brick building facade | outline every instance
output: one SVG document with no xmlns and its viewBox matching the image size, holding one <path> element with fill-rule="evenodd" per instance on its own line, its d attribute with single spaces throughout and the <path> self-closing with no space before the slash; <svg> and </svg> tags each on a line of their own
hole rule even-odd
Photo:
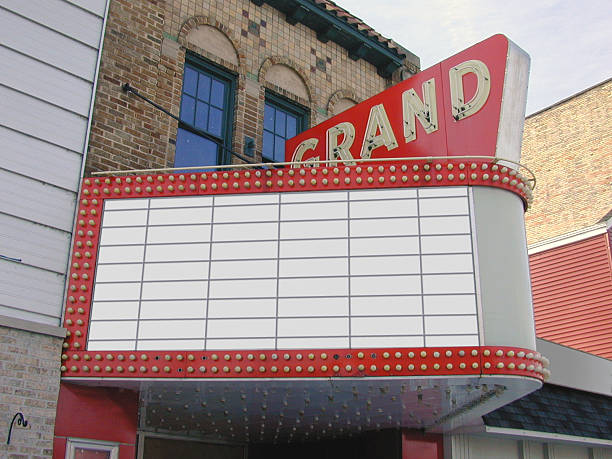
<svg viewBox="0 0 612 459">
<path fill-rule="evenodd" d="M 345 23 L 361 36 L 362 44 L 341 46 L 331 33 L 313 29 L 268 4 L 243 0 L 199 2 L 194 1 L 135 1 L 119 0 L 111 3 L 87 164 L 87 171 L 174 167 L 178 122 L 130 94 L 121 93 L 121 84 L 128 83 L 142 94 L 179 117 L 186 56 L 196 60 L 199 65 L 225 72 L 235 87 L 234 100 L 227 129 L 231 132 L 226 147 L 237 153 L 245 153 L 245 138 L 254 140 L 254 151 L 246 154 L 258 163 L 262 157 L 264 105 L 267 98 L 274 95 L 306 111 L 304 130 L 381 91 L 400 78 L 409 76 L 418 70 L 419 59 L 391 41 L 384 38 L 331 2 L 314 2 L 313 9 Z M 359 47 L 380 47 L 403 62 L 402 68 L 383 68 L 384 64 L 374 65 L 375 58 L 361 51 Z M 303 5 L 295 5 L 297 18 Z M 222 162 L 231 162 L 227 155 Z"/>
<path fill-rule="evenodd" d="M 612 206 L 612 126 L 609 113 L 612 102 L 612 80 L 609 79 L 597 85 L 526 118 L 521 161 L 535 173 L 538 181 L 533 206 L 526 215 L 527 243 L 532 244 L 591 226 L 609 219 Z"/>
<path fill-rule="evenodd" d="M 57 357 L 61 351 L 62 341 L 58 332 L 51 327 L 40 327 L 36 332 L 25 329 L 24 322 L 15 319 L 7 326 L 0 326 L 0 397 L 0 410 L 4 414 L 0 419 L 0 431 L 8 433 L 13 416 L 20 411 L 29 425 L 21 426 L 14 420 L 10 444 L 3 441 L 0 447 L 0 457 L 50 457 L 52 453 L 54 426 L 59 386 L 60 373 L 57 363 Z"/>
</svg>

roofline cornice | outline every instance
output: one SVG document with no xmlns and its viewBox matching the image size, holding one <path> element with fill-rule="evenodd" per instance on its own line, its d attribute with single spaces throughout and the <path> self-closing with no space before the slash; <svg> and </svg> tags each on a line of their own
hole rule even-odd
<svg viewBox="0 0 612 459">
<path fill-rule="evenodd" d="M 318 39 L 325 43 L 330 40 L 338 44 L 348 51 L 349 57 L 354 60 L 363 59 L 376 67 L 379 75 L 388 79 L 398 68 L 405 68 L 412 75 L 420 70 L 420 61 L 418 57 L 393 41 L 385 38 L 354 16 L 329 1 L 324 2 L 312 0 L 251 0 L 254 4 L 261 6 L 265 3 L 285 14 L 287 22 L 291 24 L 301 23 L 315 31 Z M 332 9 L 328 10 L 325 5 L 331 5 Z"/>
</svg>

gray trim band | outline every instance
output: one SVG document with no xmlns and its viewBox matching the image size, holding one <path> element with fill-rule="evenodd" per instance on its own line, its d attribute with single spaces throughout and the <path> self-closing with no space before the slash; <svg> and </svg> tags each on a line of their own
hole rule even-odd
<svg viewBox="0 0 612 459">
<path fill-rule="evenodd" d="M 65 338 L 66 334 L 66 328 L 16 318 L 0 315 L 0 326 L 27 331 L 34 333 L 52 336 L 60 338 Z"/>
</svg>

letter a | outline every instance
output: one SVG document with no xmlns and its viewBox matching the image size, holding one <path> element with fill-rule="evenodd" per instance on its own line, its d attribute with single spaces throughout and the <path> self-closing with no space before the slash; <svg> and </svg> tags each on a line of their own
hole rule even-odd
<svg viewBox="0 0 612 459">
<path fill-rule="evenodd" d="M 385 110 L 383 104 L 378 104 L 371 108 L 368 120 L 361 151 L 361 158 L 370 158 L 373 150 L 384 145 L 388 151 L 395 149 L 398 145 Z M 381 133 L 377 135 L 378 131 Z"/>
</svg>

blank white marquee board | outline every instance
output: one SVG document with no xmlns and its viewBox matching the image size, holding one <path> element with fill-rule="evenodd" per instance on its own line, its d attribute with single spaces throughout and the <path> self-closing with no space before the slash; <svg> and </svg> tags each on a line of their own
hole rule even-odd
<svg viewBox="0 0 612 459">
<path fill-rule="evenodd" d="M 88 343 L 89 350 L 178 350 L 468 346 L 480 345 L 476 300 L 476 280 L 468 187 L 423 188 L 250 194 L 106 200 L 103 214 Z"/>
</svg>

